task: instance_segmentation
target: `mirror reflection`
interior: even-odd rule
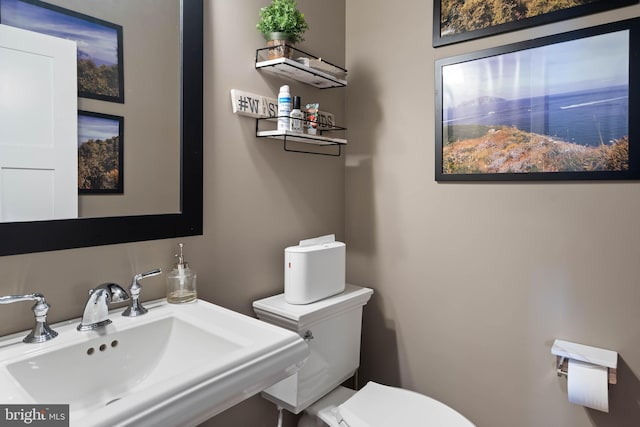
[[[40,35],[39,40],[55,38],[74,44],[76,53],[71,65],[59,66],[68,73],[62,79],[67,86],[75,79],[75,95],[65,97],[52,90],[54,76],[43,71],[51,68],[51,61],[30,61],[35,55],[28,55],[21,68],[7,66],[18,62],[7,59],[9,49],[2,46],[8,38],[0,37],[0,71],[6,84],[10,72],[22,78],[22,85],[0,84],[0,133],[0,209],[4,209],[3,222],[79,217],[83,218],[180,213],[181,98],[180,2],[176,0],[60,0],[39,1],[0,0],[0,24]],[[58,165],[41,167],[39,159],[61,158],[62,154],[51,155],[50,145],[64,146],[65,159]],[[16,146],[31,146],[27,154],[13,155],[30,161],[29,166],[9,164],[9,151],[14,152]],[[30,43],[30,49],[37,51],[48,43],[35,41]],[[53,183],[65,183],[65,190],[52,192]],[[14,89],[12,102],[7,91]],[[53,136],[55,144],[47,140]]]

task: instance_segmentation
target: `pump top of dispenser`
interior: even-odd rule
[[[176,264],[174,264],[174,268],[179,269],[184,269],[189,268],[189,264],[184,259],[183,250],[184,244],[182,243],[178,243],[179,249],[179,254],[175,254],[175,256],[178,260]]]

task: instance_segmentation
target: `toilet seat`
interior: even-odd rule
[[[432,427],[476,427],[472,423],[456,411],[444,404],[427,396],[407,390],[383,385],[373,382],[369,382],[365,386],[337,408],[336,415],[336,425],[343,427],[387,427],[391,426]]]

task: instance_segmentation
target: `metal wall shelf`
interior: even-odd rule
[[[269,58],[271,47],[256,49],[255,65],[256,69],[297,81],[322,89],[341,87],[345,87],[347,83],[346,78],[347,70],[308,53],[286,44],[286,49],[291,53],[287,57]],[[336,126],[322,125],[318,124],[317,134],[312,134],[274,129],[278,117],[256,118],[256,137],[267,138],[283,141],[283,147],[285,151],[332,156],[341,156],[342,146],[348,144],[346,139],[327,135],[330,131],[345,134],[346,128]],[[288,142],[311,144],[320,147],[337,147],[337,152],[307,151],[289,148]],[[266,128],[265,122],[269,124],[270,129],[261,129],[261,125]],[[302,120],[307,124],[308,120]]]
[[[312,86],[323,89],[338,87],[343,87],[347,85],[346,76],[347,71],[343,68],[308,53],[287,45],[291,52],[294,59],[283,57],[272,59],[268,59],[269,47],[256,50],[255,68],[263,71],[299,81]]]
[[[326,136],[326,133],[333,132],[345,132],[346,128],[335,126],[322,126],[316,135],[285,130],[261,130],[261,124],[266,123],[275,124],[278,118],[262,118],[256,120],[256,137],[267,138],[283,141],[283,147],[285,151],[312,154],[335,156],[340,156],[341,152],[342,146],[347,144],[347,140],[343,138],[332,137]],[[295,149],[291,149],[287,144],[289,142],[296,142],[316,145],[325,147],[332,146],[339,148],[337,152],[330,153],[314,151],[307,151]]]

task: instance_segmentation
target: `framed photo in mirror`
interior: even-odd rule
[[[79,194],[120,194],[124,193],[123,156],[123,145],[124,117],[86,111],[78,111],[78,188]]]
[[[33,0],[0,0],[0,23],[53,36],[75,41],[77,45],[78,73],[78,96],[120,103],[124,103],[123,46],[122,26],[41,1]]]
[[[623,180],[640,178],[640,147],[638,143],[638,109],[640,85],[632,78],[640,72],[640,18],[628,20],[555,35],[438,60],[435,67],[436,85],[436,181],[541,180]]]

